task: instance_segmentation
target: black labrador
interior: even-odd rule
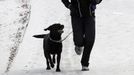
[[[40,38],[44,38],[43,44],[44,54],[46,59],[47,67],[46,69],[49,70],[52,68],[54,68],[55,60],[55,55],[57,55],[57,65],[56,72],[60,72],[61,71],[60,68],[61,52],[62,52],[62,40],[61,36],[63,32],[64,27],[65,26],[58,23],[54,24],[43,30],[45,30],[45,31],[49,30],[51,32],[47,34],[35,35],[32,37]]]

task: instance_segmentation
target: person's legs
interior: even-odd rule
[[[73,39],[75,46],[76,46],[80,47],[84,45],[83,32],[83,27],[81,18],[75,16],[71,16],[72,27],[73,33]]]
[[[88,67],[89,63],[90,54],[95,40],[95,18],[93,17],[87,17],[89,18],[84,18],[83,20],[84,24],[85,28],[84,26],[85,30],[85,34],[84,45],[84,49],[81,61],[81,65],[84,66]]]

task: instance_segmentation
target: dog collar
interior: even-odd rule
[[[58,43],[62,43],[62,41],[64,41],[72,32],[72,31],[63,39],[57,40],[53,40],[50,36],[50,34],[48,34],[48,38],[52,41]]]
[[[50,33],[48,36],[48,37],[52,42],[61,43],[62,43],[62,40],[54,40],[50,37]]]

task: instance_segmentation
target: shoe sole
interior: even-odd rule
[[[89,69],[83,69],[80,71],[89,71]]]

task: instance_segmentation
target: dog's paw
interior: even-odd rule
[[[55,65],[53,64],[51,64],[51,66],[53,69]]]
[[[61,72],[61,70],[60,69],[56,69],[56,72]]]
[[[47,67],[46,70],[51,70],[51,68],[49,67]]]

